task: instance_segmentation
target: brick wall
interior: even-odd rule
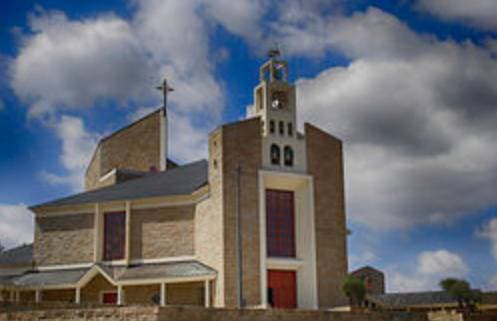
[[[145,286],[128,286],[123,288],[125,300],[125,304],[129,305],[136,304],[154,304],[153,297],[155,296],[159,297],[160,293],[160,285],[147,285]]]
[[[353,272],[351,275],[355,277],[359,278],[363,280],[365,284],[367,293],[370,294],[385,294],[385,279],[384,274],[380,271],[366,267]]]
[[[49,265],[68,264],[87,263],[93,261],[93,253],[94,249],[93,242],[93,227],[94,213],[89,214],[74,214],[61,216],[43,217],[36,217],[35,222],[34,259],[37,265]]]
[[[75,302],[75,290],[71,289],[65,290],[62,289],[58,290],[46,290],[42,292],[42,302]]]
[[[237,282],[238,278],[237,269],[237,228],[236,224],[237,206],[237,179],[236,170],[237,166],[241,166],[241,180],[240,184],[242,229],[243,279],[243,297],[247,306],[261,305],[260,271],[259,206],[258,173],[262,163],[261,123],[259,117],[227,125],[222,127],[222,159],[221,168],[223,177],[222,181],[223,193],[224,253],[225,263],[224,261],[225,303],[227,307],[234,307],[237,302]]]
[[[187,282],[189,283],[167,284],[167,304],[172,305],[204,306],[204,286],[203,282]]]
[[[193,255],[194,253],[194,206],[178,206],[139,210],[132,210],[131,217],[131,259],[148,259],[175,256]]]
[[[152,165],[158,170],[160,169],[160,129],[162,112],[159,110],[151,114],[125,128],[116,132],[110,136],[101,141],[88,168],[85,179],[85,185],[87,190],[100,187],[98,179],[114,168],[122,168],[148,171]]]
[[[340,289],[342,280],[347,274],[347,260],[345,210],[342,147],[341,141],[309,124],[305,124],[305,134],[307,154],[307,167],[314,180],[314,189],[317,263],[318,291],[318,301],[321,308],[343,305],[347,302]]]
[[[224,268],[223,259],[224,255],[223,250],[223,216],[222,173],[221,169],[222,157],[222,141],[221,128],[210,134],[208,146],[209,148],[209,164],[208,168],[209,186],[209,198],[197,204],[195,214],[195,255],[199,261],[217,270],[218,276],[213,284],[212,293],[213,305],[218,307],[224,305]]]

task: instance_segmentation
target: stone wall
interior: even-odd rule
[[[363,280],[368,294],[385,294],[385,278],[384,273],[375,269],[369,267],[365,267],[351,273],[352,276],[359,278]]]
[[[124,292],[125,304],[127,305],[140,304],[154,304],[154,297],[160,298],[160,285],[156,285],[136,286],[128,286],[123,288]]]
[[[209,135],[209,163],[208,167],[209,187],[209,197],[203,201],[197,204],[195,214],[195,255],[198,260],[211,267],[217,271],[217,279],[213,283],[212,292],[213,305],[219,307],[224,305],[224,292],[223,235],[223,213],[222,176],[222,172],[219,167],[222,162],[221,129],[218,129]]]
[[[160,258],[174,256],[185,256],[194,254],[194,206],[179,206],[177,207],[168,207],[138,210],[132,210],[131,215],[131,259],[147,259]]]
[[[204,286],[203,282],[190,282],[186,283],[168,284],[167,287],[167,304],[172,305],[204,306]]]
[[[161,167],[160,143],[162,110],[159,109],[143,118],[101,140],[89,165],[85,179],[85,187],[88,190],[100,187],[99,178],[115,168],[123,168],[144,171],[149,171],[152,166],[159,170]]]
[[[262,156],[261,125],[259,117],[227,125],[222,127],[222,161],[219,165],[223,176],[222,182],[223,190],[224,257],[225,307],[234,307],[237,303],[237,284],[238,280],[237,267],[237,227],[236,223],[237,211],[237,166],[241,167],[240,186],[240,210],[242,233],[243,298],[246,306],[255,306],[261,304],[261,293],[260,280],[260,238],[258,172],[262,164]]]
[[[68,303],[75,302],[75,291],[76,290],[72,289],[63,290],[65,289],[60,289],[58,290],[44,290],[41,295],[42,297],[42,302],[66,302]]]
[[[93,242],[94,238],[93,229],[94,213],[76,214],[46,217],[36,217],[35,221],[34,260],[37,265],[49,265],[70,264],[85,263],[92,262],[94,249]]]
[[[0,321],[24,321],[33,320],[56,321],[78,321],[89,320],[112,321],[213,321],[217,320],[230,321],[277,321],[281,320],[290,321],[427,321],[426,314],[419,314],[403,312],[368,313],[330,312],[324,311],[288,310],[239,310],[217,309],[208,309],[197,307],[168,307],[164,308],[152,307],[136,307],[114,307],[58,309],[42,309],[29,311],[7,312],[0,311]]]
[[[345,211],[343,162],[341,141],[313,126],[305,123],[305,132],[307,155],[307,166],[309,174],[313,176],[314,184],[315,217],[316,237],[317,270],[318,286],[318,299],[319,307],[324,308],[345,305],[347,302],[340,289],[342,280],[347,274],[347,257]]]

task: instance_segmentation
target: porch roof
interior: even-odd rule
[[[0,278],[0,286],[27,288],[42,288],[46,287],[69,288],[84,286],[88,280],[93,278],[92,273],[99,273],[103,274],[116,285],[122,284],[128,284],[131,282],[139,284],[141,281],[150,283],[153,280],[168,280],[173,283],[175,279],[179,279],[203,277],[212,277],[216,275],[215,270],[197,261],[182,261],[176,262],[145,264],[125,267],[120,265],[115,267],[96,264],[87,268],[43,271],[31,271],[20,275]]]
[[[76,285],[81,278],[91,269],[89,267],[85,269],[57,270],[51,271],[32,271],[16,277],[12,278],[9,285],[17,286],[22,287],[35,287],[58,286],[72,286]]]
[[[127,267],[118,278],[117,281],[141,280],[144,279],[158,279],[181,278],[193,277],[212,276],[216,274],[215,270],[197,261],[187,261],[183,262],[176,262],[152,264],[146,264]]]

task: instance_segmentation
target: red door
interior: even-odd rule
[[[297,298],[296,275],[295,271],[272,270],[268,270],[268,301],[271,306],[275,308],[297,308]]]
[[[117,304],[117,292],[104,292],[102,295],[102,303],[105,304]]]

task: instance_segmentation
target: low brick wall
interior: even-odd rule
[[[227,321],[428,321],[425,314],[401,312],[385,312],[363,313],[292,310],[262,310],[210,309],[191,307],[173,307],[161,308],[149,306],[132,306],[128,307],[106,307],[57,309],[39,308],[31,310],[0,312],[0,321],[26,321],[30,320],[57,321],[87,321],[91,320],[108,321]]]

